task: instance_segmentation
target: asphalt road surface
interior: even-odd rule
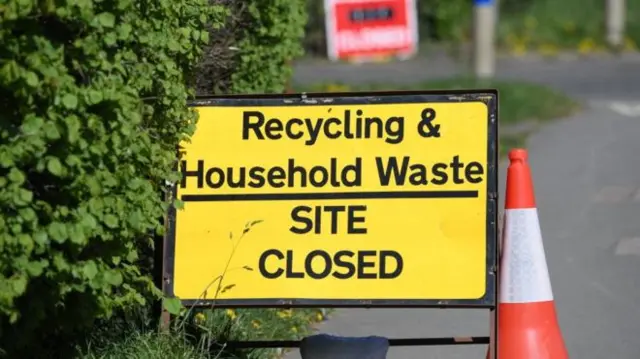
[[[528,145],[546,253],[560,323],[571,358],[585,359],[638,359],[640,355],[640,57],[632,55],[621,58],[571,59],[550,62],[533,58],[500,60],[498,77],[524,79],[550,85],[584,101],[586,109],[572,117],[549,124],[530,137]],[[489,328],[488,312],[472,310],[352,309],[337,311],[330,320],[319,327],[320,332],[349,336],[381,335],[394,338],[409,337],[487,335]],[[460,69],[441,56],[397,64],[356,66],[307,63],[297,65],[295,79],[299,82],[339,81],[348,82],[415,81],[420,78],[440,77],[460,73]],[[484,358],[487,346],[390,348],[388,359],[438,358],[449,359]],[[504,163],[500,170],[502,187],[506,167]],[[296,351],[289,353],[288,359],[300,358]]]

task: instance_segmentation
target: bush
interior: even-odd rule
[[[60,357],[96,318],[107,317],[116,309],[145,303],[156,290],[148,277],[138,265],[139,254],[162,229],[160,220],[167,207],[162,195],[165,181],[174,181],[179,177],[172,170],[177,144],[192,132],[196,115],[185,106],[190,93],[186,86],[208,37],[204,24],[220,22],[223,8],[209,5],[206,0],[142,0],[51,2],[8,0],[0,9],[0,204],[0,347],[11,358]]]
[[[201,94],[224,92],[282,92],[292,72],[287,62],[303,52],[300,43],[306,18],[303,0],[144,0],[94,1],[59,3],[11,0],[0,8],[0,117],[0,255],[0,352],[10,357],[66,357],[89,332],[92,324],[118,329],[109,315],[116,313],[126,321],[126,313],[140,306],[146,306],[160,294],[151,281],[148,261],[153,257],[152,241],[163,231],[161,220],[169,204],[164,200],[165,183],[176,181],[180,175],[172,171],[178,143],[192,134],[197,116],[186,105],[193,84]],[[114,335],[128,339],[133,351],[137,343],[147,342],[146,334],[136,337]],[[159,347],[170,342],[157,337]],[[201,51],[211,37],[214,43]],[[102,341],[103,346],[118,349]]]

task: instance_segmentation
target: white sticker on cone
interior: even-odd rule
[[[501,262],[500,294],[499,298],[501,303],[524,303],[552,301],[553,297],[539,222],[536,208],[530,209],[511,209],[505,211],[505,218],[504,239]]]

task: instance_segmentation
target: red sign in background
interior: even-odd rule
[[[417,45],[416,16],[415,2],[411,0],[328,0],[327,18],[328,52],[333,59],[364,58],[399,55],[407,56],[415,52]]]

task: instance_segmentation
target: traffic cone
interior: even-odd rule
[[[500,283],[498,303],[498,339],[496,345],[499,359],[569,359],[558,322],[540,229],[530,168],[527,162],[527,151],[523,149],[515,149],[509,152],[510,163],[507,176],[505,211],[505,225],[503,231],[503,245],[500,261]]]

